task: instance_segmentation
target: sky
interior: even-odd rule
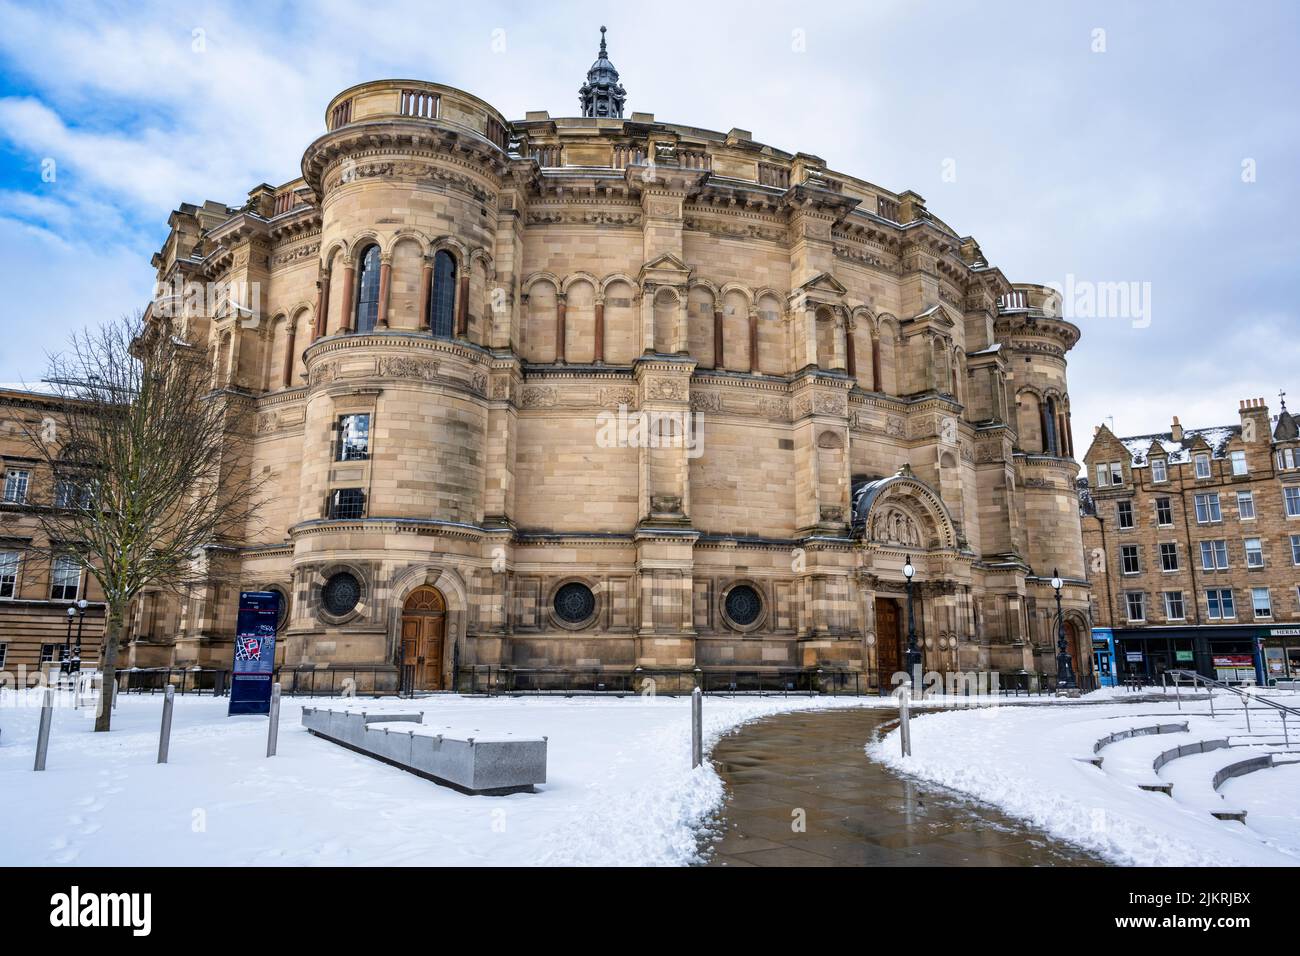
[[[1300,410],[1300,243],[1294,221],[1300,198],[1300,2],[985,2],[751,3],[310,3],[16,3],[0,0],[0,279],[9,296],[0,336],[0,382],[40,381],[47,359],[78,328],[145,306],[155,277],[148,260],[167,236],[167,217],[182,201],[241,204],[252,186],[295,179],[304,148],[322,132],[328,99],[353,83],[388,77],[427,79],[471,91],[515,119],[532,109],[571,116],[603,24],[632,109],[665,121],[724,131],[738,126],[779,149],[817,154],[838,172],[924,196],[930,211],[979,246],[1011,281],[1057,284],[1084,336],[1068,358],[1072,416],[1080,455],[1094,426],[1104,421],[1122,435],[1166,430],[1173,414],[1189,427],[1233,423],[1240,399],[1264,396],[1276,415],[1279,389],[1293,393]]]

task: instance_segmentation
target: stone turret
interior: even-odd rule
[[[620,85],[618,71],[608,58],[605,36],[606,26],[600,26],[601,38],[598,56],[588,72],[586,81],[579,90],[582,117],[601,117],[622,118],[626,94],[624,88]]]

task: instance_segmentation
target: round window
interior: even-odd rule
[[[739,584],[730,589],[725,600],[725,608],[727,617],[737,626],[744,627],[754,624],[759,618],[762,610],[762,602],[758,591],[749,584]]]
[[[595,611],[595,596],[589,587],[579,582],[570,582],[559,588],[554,597],[554,610],[559,619],[568,624],[581,624],[591,618]]]
[[[353,611],[360,599],[361,589],[360,584],[355,576],[348,572],[339,572],[330,577],[325,584],[322,591],[322,600],[324,608],[330,615],[341,616]]]

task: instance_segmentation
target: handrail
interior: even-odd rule
[[[1199,683],[1208,687],[1219,688],[1233,693],[1247,701],[1255,701],[1274,708],[1279,711],[1293,716],[1300,717],[1300,710],[1257,695],[1248,693],[1226,683],[1205,677],[1197,672],[1179,669],[1174,669],[1163,672],[1167,675],[1172,675],[1176,681],[1183,678],[1190,678],[1194,686]]]

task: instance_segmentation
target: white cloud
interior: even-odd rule
[[[1126,432],[1162,430],[1173,413],[1187,421],[1231,419],[1238,399],[1294,383],[1296,308],[1292,216],[1300,191],[1292,174],[1300,129],[1290,98],[1296,87],[1300,29],[1294,7],[1260,2],[1246,18],[1215,10],[1103,2],[1078,9],[1006,2],[993,17],[985,4],[754,3],[743,9],[688,2],[616,7],[593,3],[440,5],[410,0],[381,6],[334,2],[301,7],[257,4],[20,5],[0,0],[0,59],[12,93],[0,100],[0,135],[31,164],[0,193],[3,238],[42,249],[51,266],[22,254],[0,266],[0,275],[38,276],[60,322],[87,321],[149,290],[148,254],[164,237],[166,213],[184,200],[238,202],[254,184],[295,178],[303,148],[321,132],[329,97],[353,83],[385,76],[424,77],[467,89],[514,118],[533,108],[571,116],[603,22],[633,108],[669,121],[723,130],[739,125],[776,148],[820,154],[833,168],[894,189],[916,189],[957,232],[972,235],[1013,281],[1150,280],[1155,311],[1149,330],[1114,322],[1084,323],[1084,338],[1069,359],[1076,438],[1111,413]],[[18,377],[34,355],[12,340],[0,355],[0,379]],[[33,165],[47,154],[60,163],[56,184],[40,184]],[[1260,181],[1245,187],[1237,175],[1243,155],[1260,161]],[[1090,53],[1091,29],[1108,30],[1108,53]],[[53,262],[94,279],[61,282]],[[956,160],[957,182],[940,179],[945,158]]]

